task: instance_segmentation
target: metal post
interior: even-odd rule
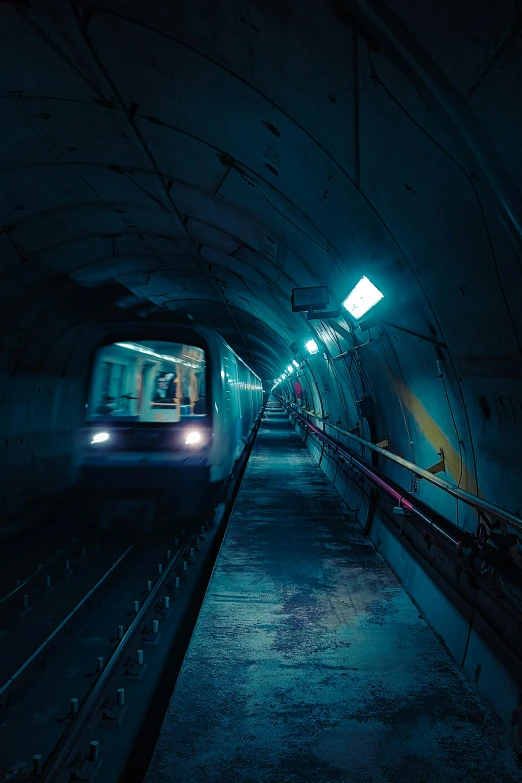
[[[34,754],[32,761],[32,774],[36,776],[40,774],[42,770],[42,754]]]

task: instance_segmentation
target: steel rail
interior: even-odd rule
[[[95,592],[111,574],[133,548],[131,544],[111,567],[98,581],[60,623],[13,675],[9,679],[0,689],[0,697],[13,685],[20,676],[45,649],[49,644],[64,627],[74,616],[84,604]]]
[[[503,520],[518,530],[522,533],[522,519],[506,509],[482,498],[436,476],[428,471],[401,457],[331,423],[326,419],[312,411],[301,409],[293,403],[280,398],[283,405],[293,411],[304,419],[304,414],[313,417],[341,434],[357,442],[387,459],[396,463],[446,492],[457,499],[476,509],[483,511],[498,519]]]
[[[110,657],[100,675],[94,682],[84,699],[78,712],[69,725],[51,753],[48,764],[38,778],[38,783],[49,783],[58,779],[84,731],[90,718],[99,704],[101,697],[107,689],[116,667],[120,662],[129,642],[144,621],[151,608],[155,608],[155,602],[159,594],[166,584],[167,578],[180,560],[185,544],[182,542],[179,548],[160,575],[151,591],[128,627],[118,645],[114,648]]]
[[[66,552],[79,543],[79,539],[74,539],[70,544],[63,548],[58,550],[55,554],[22,581],[18,584],[2,597],[0,599],[0,605],[9,599],[36,577],[44,573],[45,569]]]
[[[176,552],[162,571],[148,596],[131,622],[119,643],[114,649],[103,670],[86,695],[79,710],[50,754],[41,774],[38,778],[38,783],[56,783],[63,774],[65,765],[79,744],[90,719],[100,702],[101,698],[106,692],[127,647],[151,610],[156,610],[156,599],[168,582],[168,577],[183,558],[189,536],[185,536]],[[235,494],[239,489],[247,462],[263,417],[266,405],[265,401],[250,435],[245,448],[236,462],[229,479],[226,483],[214,510],[212,527],[220,527],[228,506],[235,504]]]

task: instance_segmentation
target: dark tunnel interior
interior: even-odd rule
[[[0,531],[4,592],[9,588],[11,540],[37,552],[51,518],[59,516],[74,535],[78,504],[78,439],[84,430],[90,377],[96,350],[107,342],[165,340],[178,329],[214,329],[249,368],[241,383],[253,393],[276,394],[306,446],[480,696],[492,710],[516,752],[522,754],[522,450],[522,17],[519,2],[378,0],[149,0],[20,0],[0,4]],[[325,432],[397,491],[393,504],[365,475],[342,477],[335,452],[319,438]],[[369,278],[382,298],[361,316],[342,305],[362,278]],[[410,502],[458,541],[458,551],[427,528],[407,528]],[[328,301],[293,309],[293,290],[327,288]],[[365,445],[372,444],[439,478],[438,484]],[[0,653],[9,646],[0,608]],[[204,413],[186,396],[186,417]],[[210,423],[220,416],[217,403],[206,414]],[[90,515],[102,495],[90,492]],[[479,542],[471,561],[462,554]],[[113,555],[114,536],[105,544]]]

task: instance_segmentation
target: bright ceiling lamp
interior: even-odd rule
[[[354,318],[359,319],[381,300],[384,295],[367,277],[363,276],[347,297],[343,302],[343,306]]]
[[[287,369],[288,373],[293,373],[294,371],[294,367],[292,365],[288,365]]]
[[[297,368],[299,368],[299,363],[294,359],[293,361],[292,359],[292,364]]]
[[[315,354],[319,352],[319,348],[315,340],[313,339],[309,339],[305,344],[305,346],[307,350],[310,354]]]

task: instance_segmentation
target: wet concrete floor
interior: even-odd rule
[[[266,783],[275,781],[425,783],[481,782],[514,783],[522,780],[522,770],[497,721],[458,670],[382,558],[362,535],[358,524],[348,516],[338,496],[282,413],[271,411],[262,425],[150,767],[145,783],[219,782]]]

